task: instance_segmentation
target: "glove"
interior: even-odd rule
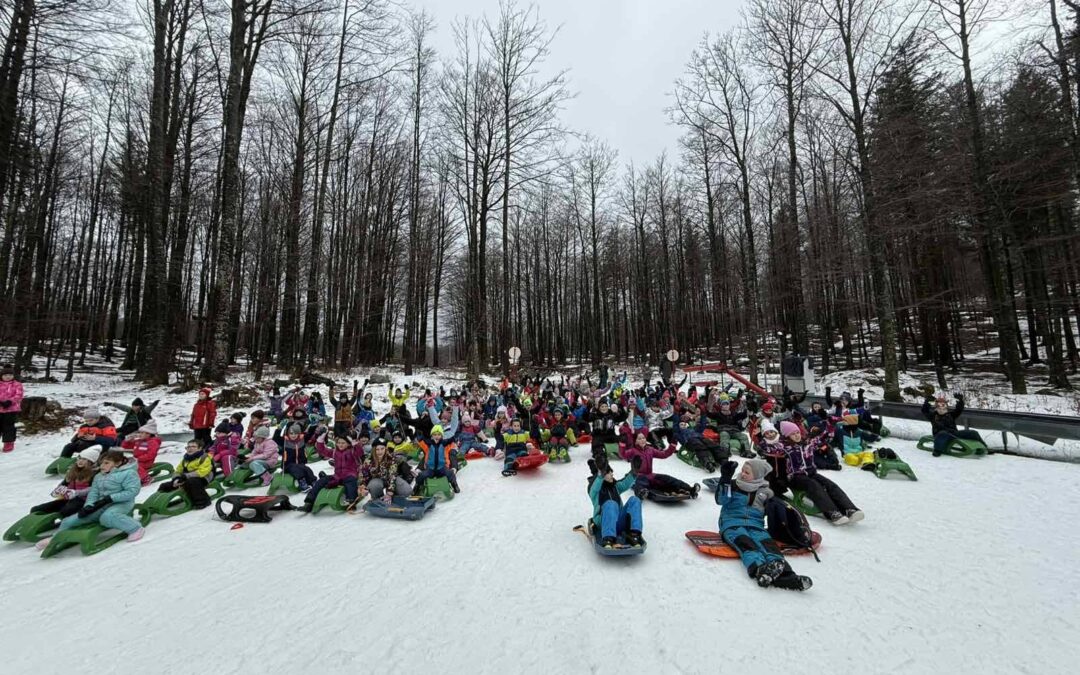
[[[864,394],[865,390],[863,388],[859,388],[856,392],[860,395]]]
[[[954,398],[958,401],[963,401],[965,396],[961,393],[957,393]]]
[[[721,467],[721,474],[722,478],[729,480],[734,476],[738,464],[734,461],[728,460]]]
[[[95,507],[87,505],[85,505],[78,511],[77,516],[83,519],[87,518],[95,512]]]
[[[4,400],[0,401],[0,407],[2,407],[6,408],[11,406],[11,401],[9,400]]]
[[[831,386],[826,386],[825,389],[825,391],[827,395],[831,393]]]
[[[106,496],[97,501],[94,505],[94,511],[99,510],[104,508],[112,504],[113,500],[111,496],[106,495]]]

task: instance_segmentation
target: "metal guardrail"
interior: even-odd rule
[[[1069,440],[1080,440],[1080,417],[1064,416],[980,409],[966,409],[957,422],[967,428],[974,427],[978,429],[1002,432],[1003,440],[1007,448],[1007,434],[1027,437],[1051,445],[1060,439]],[[921,412],[922,404],[900,403],[881,401],[873,401],[870,405],[871,412],[885,417],[923,421],[927,421]],[[815,401],[825,405],[824,397],[808,395],[804,406]]]

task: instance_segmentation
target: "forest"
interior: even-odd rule
[[[746,360],[755,379],[766,349],[807,353],[822,370],[883,367],[886,399],[899,399],[898,373],[916,363],[935,368],[940,384],[970,349],[966,335],[977,328],[1015,393],[1025,393],[1025,372],[1037,363],[1047,367],[1052,387],[1068,388],[1079,363],[1080,272],[1076,193],[1080,176],[1080,4],[1069,0],[747,0],[735,27],[714,27],[695,44],[656,46],[685,52],[685,70],[671,85],[666,114],[682,140],[645,166],[622,160],[606,138],[565,125],[562,111],[575,94],[572,72],[549,68],[556,31],[538,6],[503,0],[488,14],[438,26],[426,12],[383,0],[6,0],[0,8],[4,48],[0,71],[0,344],[11,346],[19,369],[42,357],[70,374],[89,352],[116,359],[150,385],[186,376],[220,382],[228,369],[349,367],[394,361],[412,369],[461,364],[471,373],[507,371],[509,347],[519,346],[524,365],[654,363],[672,347],[692,359]],[[454,48],[444,53],[433,48],[435,31],[450,31]]]

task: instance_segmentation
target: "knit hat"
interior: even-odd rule
[[[430,436],[435,437],[433,436],[437,435],[443,436],[444,432],[442,425],[434,425],[431,430]]]
[[[744,491],[751,492],[759,490],[767,486],[766,476],[773,470],[769,463],[761,459],[749,459],[743,465],[749,467],[752,476],[752,480],[745,480],[741,478],[736,479],[737,486]]]
[[[769,432],[776,432],[777,430],[773,423],[768,420],[764,420],[761,425],[761,431],[762,435],[763,435]]]
[[[230,432],[230,425],[225,421],[221,421],[215,428],[215,433],[222,433],[226,434]]]
[[[12,364],[4,364],[0,370],[0,375],[14,375],[14,368]]]
[[[801,430],[798,425],[790,421],[784,421],[780,423],[780,432],[782,436],[789,437],[795,434],[800,434]]]
[[[298,424],[294,423],[288,427],[288,433],[292,435],[298,435],[303,433],[303,428]],[[269,429],[266,431],[269,432]]]
[[[497,414],[507,415],[507,407],[504,405],[497,407]]]
[[[93,419],[97,419],[101,417],[101,412],[97,406],[88,406],[84,411],[84,418],[88,420]]]
[[[270,437],[270,428],[267,426],[261,426],[255,430],[254,435],[255,438],[266,439]]]
[[[155,420],[151,419],[148,422],[137,429],[137,432],[141,433],[145,433],[156,436],[158,433],[157,425]]]
[[[762,407],[762,412],[766,414],[770,414],[774,412],[775,407],[772,401],[767,401]]]
[[[141,407],[145,405],[142,399],[138,397],[137,397],[132,401],[131,405],[132,407],[136,406],[140,406]]]
[[[78,457],[89,461],[93,464],[97,463],[100,457],[102,450],[102,446],[98,445],[93,445],[84,449],[78,453]]]
[[[722,393],[718,395],[718,400],[721,404],[730,402],[730,396],[726,393]]]
[[[211,395],[212,391],[209,387],[204,387],[199,390],[199,394],[204,394],[209,397]]]

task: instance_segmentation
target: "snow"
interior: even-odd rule
[[[829,473],[868,514],[865,522],[839,528],[811,518],[824,537],[820,565],[804,555],[790,558],[795,570],[814,578],[814,588],[802,594],[756,587],[738,562],[701,556],[682,536],[687,530],[716,528],[719,509],[706,491],[698,501],[669,506],[645,504],[646,555],[629,559],[602,559],[574,528],[591,512],[585,489],[587,446],[572,450],[573,462],[505,479],[492,459],[473,461],[460,475],[463,493],[416,523],[338,514],[277,514],[273,523],[233,529],[208,510],[154,521],[139,544],[121,543],[88,559],[72,549],[46,561],[21,542],[0,547],[1,650],[9,673],[263,672],[270,662],[278,672],[438,670],[451,673],[679,672],[684,673],[1068,672],[1080,656],[1080,567],[1074,564],[1080,545],[1060,527],[1073,521],[1080,466],[999,455],[976,459],[934,458],[907,440],[885,442],[914,467],[918,483],[896,476],[884,480],[851,468]],[[65,440],[65,433],[20,439],[16,452],[0,457],[0,521],[5,527],[47,497],[56,481],[42,472]],[[72,384],[28,386],[76,408],[99,401],[100,392],[125,403],[138,394],[148,401],[162,395],[110,376],[77,376]],[[183,431],[194,393],[168,397],[155,412],[164,433]],[[694,483],[706,475],[672,457],[656,468]],[[461,375],[423,372],[416,380],[433,383]],[[180,449],[174,445],[161,461],[176,461]]]

